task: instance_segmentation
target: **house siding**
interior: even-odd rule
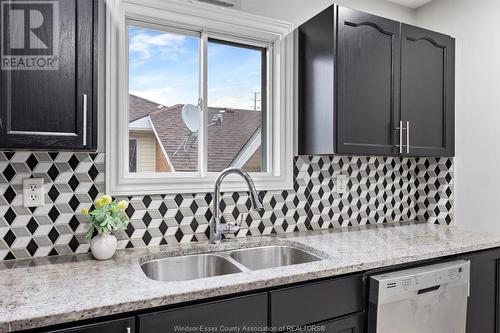
[[[172,172],[171,168],[164,155],[161,145],[156,142],[156,172]]]
[[[138,142],[138,159],[137,164],[138,168],[138,172],[156,172],[156,139],[153,133],[134,132],[130,132],[130,138],[136,139]]]
[[[261,166],[262,168],[261,162],[262,152],[260,147],[259,147],[245,164],[243,167],[244,170],[248,172],[261,172]]]

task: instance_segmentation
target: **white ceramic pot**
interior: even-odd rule
[[[117,246],[117,240],[115,236],[111,234],[99,234],[90,240],[90,245],[91,251],[94,257],[99,260],[106,260],[111,258],[115,254]]]

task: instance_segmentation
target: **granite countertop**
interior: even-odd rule
[[[247,238],[226,241],[217,246],[206,244],[191,244],[119,251],[113,260],[101,262],[92,260],[89,255],[80,255],[5,262],[0,263],[0,333],[44,326],[190,301],[349,273],[398,264],[496,247],[500,247],[500,235],[481,234],[458,228],[422,223],[393,223],[363,227],[353,227],[322,231]],[[224,250],[273,244],[277,243],[294,245],[323,256],[325,260],[305,264],[233,274],[197,280],[178,282],[157,282],[146,277],[140,267],[140,263],[148,259],[166,256]]]

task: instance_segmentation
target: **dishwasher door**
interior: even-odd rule
[[[470,261],[459,260],[414,268],[383,274],[370,276],[369,293],[368,326],[368,333],[464,333],[466,329],[467,303],[469,292],[469,283]]]

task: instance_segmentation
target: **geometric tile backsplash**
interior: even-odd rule
[[[265,210],[261,213],[249,212],[250,202],[246,193],[224,193],[220,205],[224,220],[241,223],[241,230],[234,237],[334,228],[351,225],[396,222],[407,220],[416,220],[449,225],[453,218],[453,158],[354,157],[337,156],[300,156],[294,158],[294,190],[260,192]],[[0,152],[0,260],[70,254],[87,252],[90,248],[84,236],[88,227],[84,217],[79,213],[82,208],[90,208],[94,199],[104,192],[104,154],[75,153],[65,152],[53,153],[33,152]],[[207,241],[208,224],[212,216],[211,193],[137,196],[126,197],[131,203],[126,212],[130,219],[127,230],[117,234],[119,248],[152,246],[181,243]],[[22,207],[22,179],[32,176],[45,178],[45,206],[31,209]],[[348,176],[348,192],[338,195],[335,186],[335,178],[340,172]]]

